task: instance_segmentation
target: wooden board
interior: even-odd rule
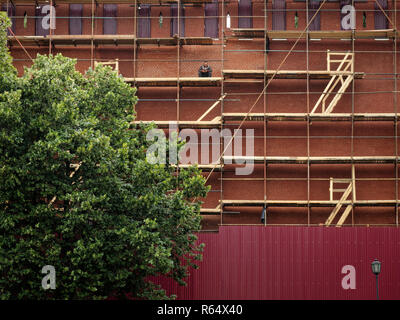
[[[179,121],[179,129],[180,128],[219,128],[221,125],[219,121],[220,120],[213,121],[215,120],[211,121]],[[135,121],[131,124],[137,125],[141,123],[148,124],[152,123],[156,124],[158,128],[162,128],[164,129],[169,128],[171,124],[173,124],[177,125],[178,123],[176,120],[172,120],[174,121]]]
[[[309,207],[307,206],[316,207],[335,207],[338,201],[320,200],[313,200],[309,201],[305,200],[223,200],[219,202],[225,207],[263,207],[264,205],[268,207]],[[371,207],[379,206],[380,207],[391,207],[396,206],[396,203],[400,203],[400,200],[358,200],[354,203],[354,206]],[[351,200],[343,201],[343,204],[353,204],[352,203]]]
[[[298,39],[299,37],[302,39],[306,39],[307,33],[300,30],[286,30],[282,31],[268,30],[266,31],[262,28],[254,28],[250,29],[246,28],[232,28],[233,36],[237,38],[264,38],[266,32],[269,39]],[[323,30],[321,31],[309,31],[308,33],[309,39],[348,39],[346,40],[352,39],[353,32],[350,30]],[[396,31],[392,29],[384,29],[380,30],[354,30],[354,39],[365,39],[388,38],[394,38],[396,34]]]
[[[223,166],[224,165],[219,164],[215,165],[211,164],[197,164],[197,167],[203,171],[205,171],[205,172],[213,170],[216,171],[220,170]],[[187,168],[194,165],[188,164],[180,164],[179,167],[182,168]]]
[[[177,3],[179,0],[142,0],[136,2],[139,4],[162,4]],[[133,5],[135,2],[131,0],[97,0],[93,3],[104,4],[102,3],[124,4],[128,4]],[[53,0],[53,3],[60,4],[69,4],[73,3],[84,4],[88,4],[92,3],[92,0]],[[199,4],[212,2],[212,0],[181,0],[181,3],[188,3]],[[11,0],[15,4],[35,4],[35,1],[29,0]],[[38,1],[38,3],[44,3],[48,1]]]
[[[223,95],[201,115],[200,118],[197,119],[197,121],[202,121],[216,106],[225,98],[227,94],[225,94]]]
[[[216,208],[201,208],[200,211],[201,214],[204,215],[215,215],[220,214],[220,209]]]
[[[350,205],[348,205],[340,218],[336,225],[336,227],[341,227],[344,223],[351,211],[352,210],[352,206]]]
[[[265,157],[261,156],[256,156],[252,157],[246,156],[223,156],[223,160],[225,164],[231,163],[235,164],[236,160],[240,163],[249,162],[251,159],[256,164],[263,164],[264,160],[267,164],[307,164],[307,163],[314,164],[351,164],[353,163],[363,164],[390,163],[394,163],[398,161],[399,157],[391,156],[358,156],[350,157],[346,156],[330,157],[291,157],[269,156]]]
[[[304,70],[279,70],[277,73],[276,70],[223,70],[223,74],[225,79],[263,79],[264,76],[268,79],[272,77],[275,73],[274,79],[307,79],[307,74],[309,77],[309,79],[330,79],[334,75],[351,75],[351,72],[341,72],[322,70],[312,70],[308,71]],[[365,73],[361,72],[355,72],[353,76],[357,79],[361,79],[365,77]]]
[[[268,121],[306,121],[308,118],[311,121],[351,121],[353,117],[355,121],[393,121],[400,116],[400,113],[357,113],[353,114],[349,113],[332,113],[328,114],[316,113],[313,114],[301,113],[250,113],[245,120],[250,121],[264,121],[264,119]],[[224,113],[222,117],[224,121],[240,121],[244,119],[247,113]]]
[[[149,87],[174,87],[178,85],[178,77],[168,77],[166,78],[125,78],[125,81],[134,85],[138,87],[144,87],[142,86]],[[179,77],[179,86],[194,87],[220,86],[221,84],[222,78],[218,77]]]
[[[208,37],[196,37],[176,38],[172,37],[166,38],[137,38],[133,35],[56,35],[46,36],[47,37],[41,36],[8,36],[8,43],[13,46],[17,46],[19,41],[25,46],[29,47],[30,46],[38,47],[49,46],[50,39],[53,46],[89,46],[93,43],[95,46],[102,45],[108,45],[123,46],[128,45],[133,47],[136,38],[136,44],[141,45],[173,46],[178,44],[183,45],[213,45],[213,39]]]
[[[342,207],[350,194],[351,194],[352,190],[352,181],[348,186],[343,194],[337,203],[334,209],[331,213],[327,219],[325,223],[327,226],[331,224],[336,216],[339,212]]]

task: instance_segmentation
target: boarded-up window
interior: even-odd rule
[[[150,18],[151,12],[151,6],[149,5],[143,5],[142,3],[138,9],[138,27],[137,36],[140,38],[150,38],[151,36],[151,22]]]
[[[174,35],[178,35],[178,4],[172,4],[171,7],[171,17],[170,34],[172,38]],[[179,25],[179,29],[180,37],[184,37],[185,35],[185,18],[184,9],[183,5],[180,5],[180,10],[179,21],[180,21]]]
[[[310,0],[308,3],[308,22],[312,21],[309,26],[309,30],[312,31],[319,30],[321,29],[320,16],[320,11],[317,10],[319,9],[320,5],[320,0]],[[315,18],[314,16],[315,14]]]
[[[286,1],[284,0],[273,0],[272,9],[272,29],[275,30],[286,30]]]
[[[103,23],[103,34],[117,34],[117,18],[116,20],[117,14],[117,5],[115,4],[104,4],[103,7],[103,14],[104,18]]]
[[[7,7],[7,4],[3,4],[1,7],[1,11],[7,12],[8,17],[10,18],[12,24],[11,29],[15,34],[15,26],[16,22],[15,15],[15,7],[13,4],[9,3]],[[11,33],[8,29],[7,31],[7,35],[11,35]]]
[[[344,18],[349,15],[349,12],[345,13],[342,13],[342,8],[347,5],[352,5],[352,0],[340,0],[340,20],[341,30],[345,30],[342,24]]]
[[[238,27],[241,28],[251,28],[253,27],[252,6],[252,1],[250,0],[239,0],[238,9],[238,17],[239,15],[238,23]]]
[[[388,9],[388,5],[387,0],[377,0],[382,8],[385,12],[385,13],[382,11],[376,2],[374,4],[374,10],[375,8],[374,17],[375,28],[376,30],[381,29],[388,29],[388,20],[385,15],[389,14],[385,11]]]
[[[218,17],[219,13],[218,6],[218,0],[213,0],[213,3],[207,3],[206,2],[204,12],[205,10],[205,17],[204,24],[205,22],[205,27],[204,31],[205,37],[218,38],[219,34],[219,21]]]
[[[35,34],[38,36],[47,36],[49,33],[50,27],[49,23],[43,23],[43,17],[47,16],[49,13],[49,9],[46,13],[46,9],[45,11],[44,9],[45,13],[42,13],[42,9],[44,6],[45,5],[40,5],[35,8],[35,18],[36,16],[35,23]]]
[[[82,23],[83,9],[83,5],[81,4],[70,4],[69,7],[69,18],[70,16],[69,23],[69,33],[72,35],[81,35],[82,33]]]

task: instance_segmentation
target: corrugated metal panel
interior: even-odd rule
[[[188,281],[188,286],[183,288],[177,286],[170,281],[161,281],[168,293],[176,293],[180,299],[376,299],[375,278],[371,271],[371,262],[377,257],[382,263],[382,271],[379,277],[381,299],[400,299],[400,229],[392,228],[374,228],[272,227],[242,226],[238,227],[221,227],[218,234],[208,233],[199,233],[199,241],[206,244],[203,260],[200,264],[200,269],[192,271]],[[343,290],[341,283],[344,276],[341,272],[344,265],[353,265],[356,270],[356,290]]]

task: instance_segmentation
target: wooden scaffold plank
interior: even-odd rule
[[[262,206],[271,207],[334,207],[337,205],[338,201],[322,200],[309,200],[311,201],[303,200],[237,200],[233,200],[225,199],[220,202],[223,207],[264,207]],[[352,200],[347,200],[342,202],[343,205],[352,205],[355,207],[395,207],[400,201],[396,200],[358,200],[355,202],[350,201]]]
[[[210,121],[189,121],[179,120],[179,128],[194,128],[192,129],[201,128],[219,128],[220,126],[220,117],[217,117]],[[174,124],[175,124],[176,126],[177,122],[176,120],[166,121],[158,121],[154,120],[144,121],[141,120],[137,121],[133,121],[132,124],[134,125],[138,125],[141,123],[145,124],[149,124],[153,123],[157,125],[158,128],[166,129],[170,127],[170,126]]]
[[[222,116],[223,121],[242,121],[246,116],[246,120],[251,121],[264,121],[264,119],[268,121],[307,121],[308,118],[312,121],[350,121],[354,118],[354,121],[394,121],[399,118],[399,113],[353,113],[332,113],[328,114],[316,113],[312,114],[302,113],[252,113],[248,114],[244,113],[223,113]]]
[[[354,74],[350,71],[343,71],[313,70],[279,70],[277,73],[276,70],[223,70],[224,79],[228,82],[241,82],[232,80],[255,79],[263,79],[264,75],[269,80],[276,73],[273,79],[307,79],[307,74],[309,77],[309,79],[331,79],[332,76],[351,75]],[[356,79],[361,79],[365,77],[365,73],[361,72],[355,72],[353,77]],[[233,79],[230,81],[228,80]]]
[[[309,31],[308,34],[310,40],[319,39],[333,39],[342,40],[340,39],[351,40],[353,36],[355,40],[369,39],[392,38],[396,37],[396,31],[393,29],[383,29],[379,30],[357,30],[353,31],[339,30],[329,30]],[[290,30],[266,30],[262,28],[232,28],[233,36],[235,38],[264,38],[265,36],[270,39],[307,39],[307,33],[302,33],[302,31]]]
[[[174,87],[178,86],[185,87],[183,86],[190,87],[201,87],[220,86],[221,84],[222,78],[218,77],[172,77],[142,78],[136,77],[138,78],[125,78],[126,82],[138,87]]]
[[[305,156],[301,157],[297,157],[267,156],[266,157],[260,156],[223,156],[222,159],[225,164],[245,163],[264,164],[264,163],[271,164],[308,164],[306,163],[315,164],[371,164],[396,163],[399,157],[393,156],[353,156],[355,157],[346,156],[307,157]]]
[[[48,46],[50,42],[54,46],[91,46],[92,42],[96,46],[102,45],[123,46],[127,46],[142,45],[172,46],[181,45],[213,45],[213,39],[208,37],[188,37],[178,38],[174,37],[162,38],[137,38],[133,35],[123,35],[119,34],[117,35],[60,35],[38,36],[8,36],[8,42],[13,46],[18,44],[18,41],[28,47]]]
[[[145,4],[154,4],[152,5],[169,4],[178,3],[179,0],[143,0],[139,1],[136,3]],[[96,4],[133,4],[132,0],[95,0]],[[56,3],[59,4],[88,4],[92,3],[92,0],[57,0]],[[33,0],[11,0],[15,4],[22,5],[22,4],[26,5],[40,3],[48,3],[48,1],[42,0],[37,1]],[[183,4],[198,4],[209,3],[213,0],[180,0]]]

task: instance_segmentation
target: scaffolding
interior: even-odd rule
[[[145,108],[144,104],[155,100],[141,97],[142,87],[146,90],[174,89],[175,117],[170,121],[157,114],[150,120],[138,118],[133,124],[155,122],[160,128],[169,129],[172,120],[177,131],[184,129],[227,129],[256,128],[258,133],[254,138],[263,140],[255,156],[230,156],[225,154],[228,148],[222,135],[219,142],[220,156],[217,162],[197,164],[212,187],[213,206],[206,200],[201,212],[203,216],[217,217],[219,225],[233,225],[239,209],[240,221],[245,221],[246,210],[265,210],[261,224],[265,226],[286,224],[270,222],[269,212],[275,208],[303,208],[306,212],[306,220],[297,224],[332,226],[383,225],[399,226],[398,166],[397,47],[399,34],[397,30],[397,1],[391,0],[389,9],[383,9],[378,1],[367,1],[360,4],[365,6],[377,3],[389,22],[388,29],[370,30],[309,30],[310,23],[319,12],[323,12],[325,18],[339,10],[332,10],[333,2],[322,1],[317,12],[309,10],[308,1],[300,2],[287,1],[290,6],[286,11],[288,16],[298,11],[303,15],[302,30],[271,30],[270,16],[274,14],[273,3],[253,0],[253,20],[257,19],[257,28],[226,28],[227,13],[238,3],[233,1],[191,0],[65,0],[49,1],[8,0],[1,2],[7,6],[29,6],[45,3],[55,6],[80,3],[90,6],[90,34],[75,35],[50,33],[46,36],[10,34],[8,42],[12,52],[22,46],[33,52],[44,49],[50,53],[79,48],[90,51],[89,58],[79,59],[93,67],[99,64],[113,65],[129,84],[138,88],[139,108]],[[138,36],[138,8],[144,4],[151,4],[154,9],[177,5],[177,33],[170,37],[154,37],[144,38]],[[218,38],[196,36],[181,37],[181,19],[203,20],[205,14],[181,17],[181,7],[193,8],[199,12],[206,4],[218,5]],[[131,33],[111,35],[97,34],[99,21],[98,6],[110,3],[128,5],[132,14],[123,18],[133,20]],[[207,78],[184,75],[186,65],[197,63],[203,59],[185,51],[186,46],[208,48],[211,60],[218,65],[218,74]],[[356,198],[356,184],[387,182],[394,188],[390,199],[365,199],[367,192]],[[270,191],[276,183],[300,182],[306,194],[302,199],[274,199]],[[319,139],[336,139],[348,145],[346,155],[317,156],[312,143]],[[360,155],[359,146],[362,139],[367,141],[392,139],[393,149],[390,155]],[[357,99],[368,95],[391,97],[393,108],[388,112],[379,107],[369,106],[374,112],[360,112]],[[282,142],[290,139],[303,141],[301,153],[295,156],[276,155],[269,145],[274,139]],[[371,72],[359,69],[358,64],[364,54],[375,54],[384,56],[389,67],[383,72]],[[388,207],[391,214],[389,223],[357,221],[363,208]],[[254,184],[261,185],[252,199],[245,198],[226,200],[227,184],[243,186],[242,181],[249,186]],[[392,135],[358,135],[356,124],[393,124]],[[162,62],[174,64],[174,72],[170,67],[168,76],[148,76],[139,63],[157,64]],[[232,56],[243,58],[247,55],[262,55],[262,64],[252,69],[235,69]],[[183,98],[183,88],[214,88],[217,96],[208,100],[203,97]],[[345,125],[346,136],[313,134],[319,124],[332,128],[332,124]],[[390,83],[391,90],[374,89],[363,92],[356,89],[356,84],[363,81],[383,82]],[[249,177],[238,177],[233,172],[238,163],[253,162],[257,171]],[[339,176],[315,177],[312,167],[331,164]],[[279,99],[286,97],[295,100],[301,95],[295,112],[280,111]],[[169,50],[166,58],[149,58],[142,50],[146,47],[147,52],[175,47],[174,57]],[[326,199],[315,200],[313,184],[317,181],[328,186],[324,192]],[[296,125],[302,125],[303,135],[273,135],[273,131],[297,129]],[[115,58],[103,59],[96,53],[106,47],[115,49]],[[186,100],[202,104],[201,113],[187,112]],[[301,57],[303,68],[286,68],[287,64],[297,64],[288,60],[294,55]],[[291,82],[306,89],[292,91],[272,88],[275,84],[287,88]],[[299,166],[305,177],[279,175]],[[317,222],[312,217],[312,208],[327,208]],[[379,167],[390,167],[391,177],[378,177]],[[122,48],[131,52],[131,59],[121,59],[117,53]],[[320,67],[325,60],[325,67],[310,68],[316,56]],[[239,108],[235,103],[242,98],[250,103]],[[365,177],[363,165],[367,165],[374,174]],[[230,14],[231,19],[239,19],[239,15]],[[129,66],[129,77],[124,66]],[[347,3],[357,7],[353,0]],[[371,42],[376,50],[368,47]],[[177,170],[186,166],[178,165]],[[330,47],[340,47],[336,51]],[[362,174],[356,177],[356,171]]]

